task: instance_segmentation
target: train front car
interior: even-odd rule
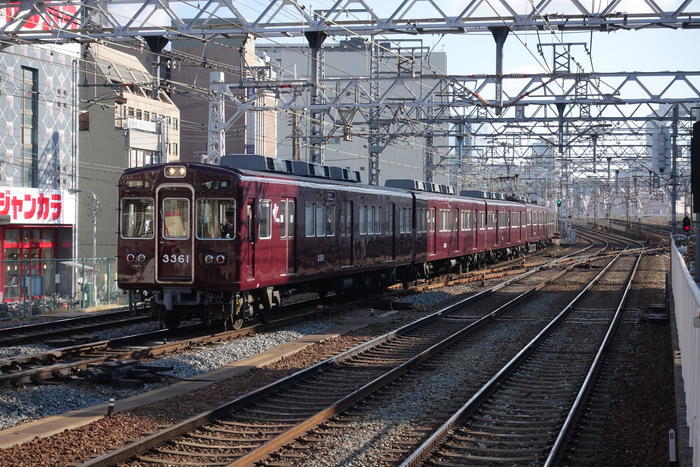
[[[220,167],[197,164],[165,164],[126,170],[119,180],[118,286],[129,293],[130,305],[140,302],[148,302],[154,311],[162,316],[169,328],[176,328],[183,317],[195,313],[206,319],[224,321],[229,328],[241,327],[244,318],[235,302],[238,289],[236,253],[240,247],[236,232],[238,177],[234,172]]]

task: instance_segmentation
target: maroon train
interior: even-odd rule
[[[293,290],[352,292],[364,291],[398,282],[406,282],[444,270],[461,270],[510,257],[545,244],[553,235],[554,212],[544,207],[522,202],[454,195],[450,188],[406,180],[389,180],[386,188],[359,184],[359,173],[333,167],[254,156],[225,155],[219,166],[190,163],[145,166],[125,171],[119,183],[118,285],[129,293],[130,304],[146,300],[163,313],[169,326],[176,326],[184,313],[194,311],[206,319],[223,319],[228,327],[240,327],[245,320],[257,316],[265,320],[280,302],[280,294]]]

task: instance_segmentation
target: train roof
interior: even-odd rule
[[[409,195],[411,192],[421,199],[466,199],[471,201],[502,205],[528,205],[544,208],[543,206],[516,199],[508,199],[502,195],[494,193],[477,191],[463,191],[456,195],[453,187],[406,179],[386,180],[386,186],[377,186],[360,183],[359,172],[300,161],[292,161],[253,155],[226,155],[221,157],[221,166],[192,162],[183,162],[152,165],[128,169],[124,171],[123,176],[127,176],[163,169],[168,166],[175,165],[217,171],[233,172],[242,177],[258,177],[293,181],[310,185],[329,185],[348,189]]]

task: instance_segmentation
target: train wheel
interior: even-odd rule
[[[240,315],[233,315],[228,317],[225,321],[225,326],[226,330],[239,330],[243,327],[244,323],[244,318]]]

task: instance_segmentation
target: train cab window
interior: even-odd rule
[[[189,200],[185,198],[165,198],[163,201],[163,238],[168,239],[185,239],[189,238]]]
[[[271,238],[271,204],[270,200],[260,200],[259,206],[258,229],[258,235],[259,239],[267,239]]]
[[[220,199],[204,198],[197,201],[197,218],[196,237],[199,239],[234,239],[236,235],[236,207],[235,200],[231,199]]]
[[[149,198],[125,198],[122,200],[121,223],[121,236],[124,238],[153,238],[153,200]]]

